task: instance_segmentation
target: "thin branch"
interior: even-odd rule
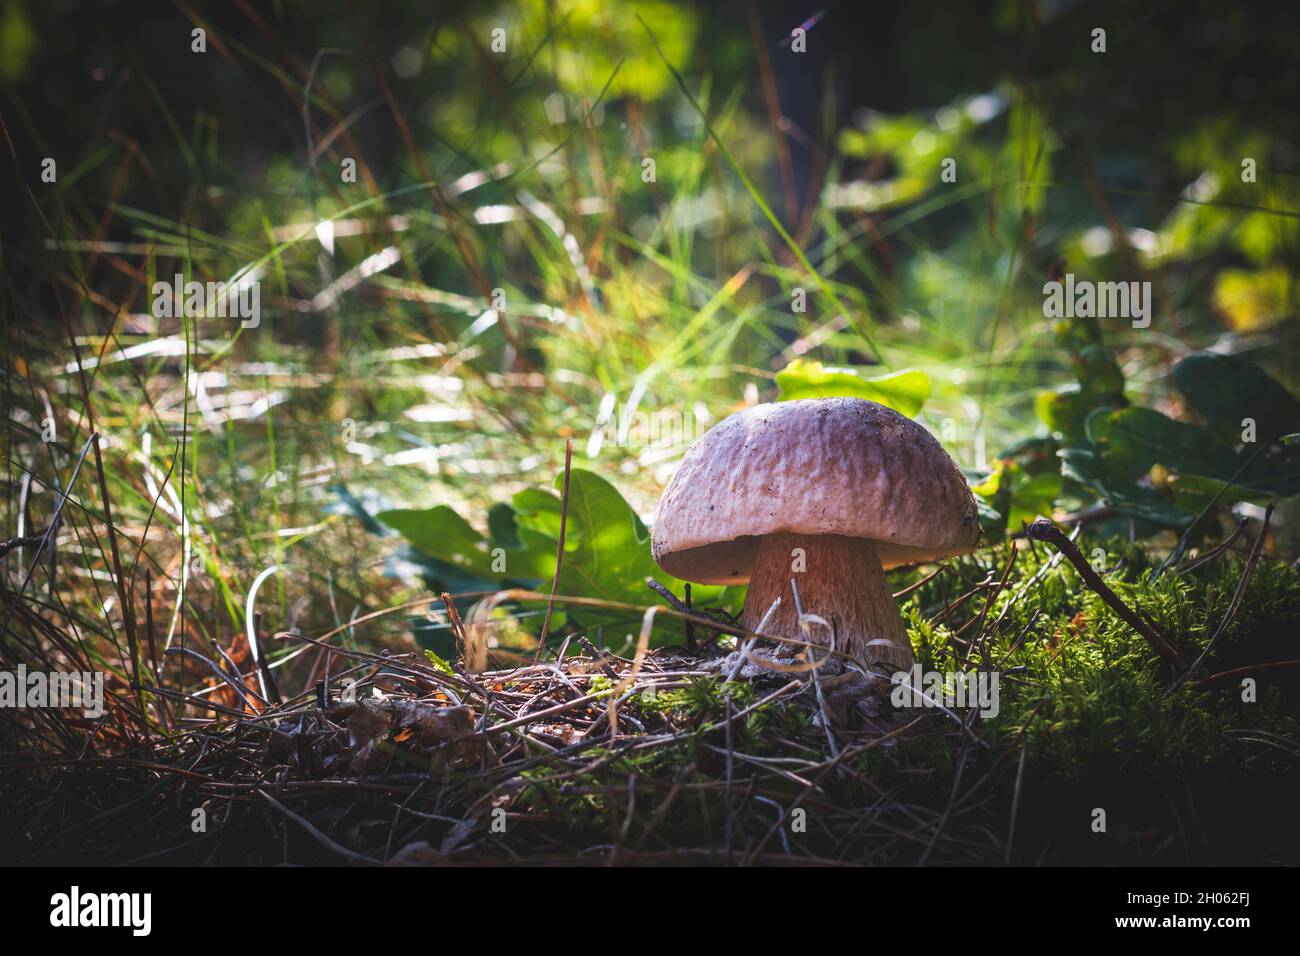
[[[1191,676],[1209,654],[1239,610],[1247,588],[1259,559],[1268,530],[1274,507],[1270,502],[1266,510],[1261,529],[1253,545],[1243,573],[1238,583],[1228,609],[1216,630],[1200,654],[1184,674],[1175,681],[1168,691],[1166,696],[1175,693]]]
[[[1127,623],[1142,636],[1159,656],[1180,668],[1188,667],[1186,658],[1170,641],[1158,633],[1116,595],[1087,562],[1076,545],[1065,536],[1049,519],[1040,517],[1027,528],[1027,536],[1032,540],[1043,541],[1054,545],[1074,566],[1089,587],[1096,593]]]

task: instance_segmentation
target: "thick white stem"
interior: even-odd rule
[[[800,627],[790,580],[796,581],[803,612],[820,616],[834,625],[836,649],[879,671],[909,670],[916,660],[872,540],[835,535],[801,535],[784,533],[766,536],[759,545],[740,622],[753,630],[779,595],[782,603],[762,630],[769,635],[830,645],[833,637],[827,628],[814,624],[809,639]]]

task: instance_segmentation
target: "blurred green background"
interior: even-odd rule
[[[545,581],[566,438],[595,496],[616,489],[569,544],[588,593],[648,604],[639,556],[613,570],[593,540],[600,528],[617,527],[608,547],[641,555],[657,496],[691,438],[744,404],[803,394],[856,393],[897,404],[935,432],[984,497],[990,541],[1039,514],[1107,509],[1105,530],[1173,542],[1220,511],[1293,495],[1296,457],[1279,444],[1255,460],[1213,398],[1244,387],[1249,413],[1269,419],[1265,445],[1295,430],[1297,258],[1300,8],[1293,3],[598,3],[132,3],[0,0],[0,74],[8,181],[3,221],[9,527],[41,527],[93,424],[105,437],[115,516],[167,607],[183,585],[199,631],[218,636],[242,629],[244,595],[259,570],[281,564],[266,627],[331,627],[438,586],[462,591]],[[1043,316],[1043,283],[1068,273],[1090,281],[1150,281],[1155,303],[1148,329],[1122,319],[1059,323]],[[151,287],[179,272],[202,281],[258,279],[261,324],[155,317]],[[75,542],[86,587],[108,571],[102,542]],[[1194,367],[1176,382],[1174,364],[1204,349],[1245,363]],[[422,511],[401,529],[416,548],[394,551],[388,508]],[[420,616],[378,623],[381,635],[444,627]],[[1294,526],[1281,510],[1272,547],[1285,553]],[[498,573],[487,558],[500,545],[516,564]],[[42,181],[43,158],[56,160],[57,180]],[[88,589],[86,619],[106,616]],[[57,424],[54,442],[39,441],[47,417]],[[1230,484],[1248,464],[1253,490]]]

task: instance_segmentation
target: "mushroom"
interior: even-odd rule
[[[811,627],[811,641],[833,647],[866,664],[907,671],[914,663],[912,648],[884,574],[885,569],[972,551],[980,534],[976,503],[964,476],[935,438],[922,426],[882,405],[853,397],[798,400],[749,407],[716,424],[690,448],[662,496],[653,526],[652,551],[657,564],[680,579],[709,584],[749,583],[740,623],[755,631],[778,597],[781,602],[761,630],[768,635],[805,641],[790,583],[795,579],[802,611],[825,618],[832,628]]]

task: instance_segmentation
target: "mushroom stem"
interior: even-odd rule
[[[807,535],[781,533],[764,536],[759,545],[740,622],[754,630],[777,596],[782,602],[763,629],[765,634],[830,646],[832,632],[814,622],[807,638],[800,627],[790,580],[795,579],[804,612],[822,617],[835,627],[836,648],[865,664],[889,671],[911,669],[915,660],[907,634],[888,585],[873,540],[836,535]]]

